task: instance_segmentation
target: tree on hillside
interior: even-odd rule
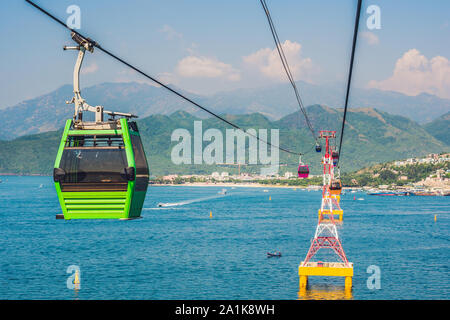
[[[384,170],[380,172],[379,178],[384,181],[389,182],[395,181],[397,177],[395,173],[390,170]]]

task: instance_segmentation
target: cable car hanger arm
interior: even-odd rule
[[[82,121],[82,115],[83,111],[89,111],[95,113],[95,123],[103,122],[103,114],[105,113],[113,117],[118,116],[123,116],[129,118],[138,118],[138,116],[129,113],[111,112],[113,111],[104,110],[103,106],[91,106],[82,98],[81,94],[79,81],[81,68],[84,58],[86,50],[92,53],[94,52],[94,47],[93,43],[83,37],[79,35],[72,31],[71,35],[72,39],[79,45],[77,46],[64,46],[62,50],[79,50],[76,63],[74,68],[73,77],[73,87],[74,97],[70,101],[66,101],[67,104],[75,104],[74,121]]]

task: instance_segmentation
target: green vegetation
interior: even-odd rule
[[[369,186],[390,185],[394,184],[398,186],[407,185],[418,182],[435,173],[436,171],[441,169],[445,171],[450,169],[450,162],[439,163],[435,164],[414,164],[402,166],[397,166],[392,162],[390,163],[380,164],[352,173],[344,174],[342,177],[342,181],[345,186]],[[450,174],[444,174],[448,177]]]
[[[447,145],[450,145],[450,112],[449,112],[437,119],[425,125],[424,126],[425,130],[437,139],[441,141]]]
[[[344,137],[343,154],[341,160],[342,172],[351,172],[370,165],[400,159],[445,151],[449,149],[449,146],[435,139],[416,123],[401,116],[395,116],[373,109],[351,109],[347,117],[348,123]],[[154,176],[172,174],[210,174],[215,171],[227,171],[231,174],[237,174],[238,168],[234,166],[206,165],[175,165],[171,160],[172,147],[179,142],[171,142],[171,135],[174,130],[180,128],[186,129],[193,135],[193,122],[200,119],[186,112],[179,111],[169,116],[163,115],[153,115],[138,121],[139,126],[150,168],[150,173]],[[33,174],[51,174],[62,131],[55,131],[23,137],[10,141],[0,141],[0,173]],[[313,139],[305,124],[297,119],[300,113],[296,112],[277,121],[271,121],[260,114],[223,116],[244,128],[263,129],[280,129],[280,145],[286,148],[305,153],[302,160],[309,165],[311,174],[317,174],[321,172],[320,154],[313,151]],[[316,130],[326,129],[339,131],[342,118],[342,110],[318,105],[308,107],[308,112]],[[287,171],[296,173],[298,164],[298,156],[280,152],[280,164],[287,164],[280,167],[280,175]],[[225,138],[225,129],[231,128],[215,118],[203,119],[203,132],[209,128],[220,128]],[[261,165],[256,166],[241,166],[241,172],[260,173]],[[382,179],[389,180],[395,179],[386,172]],[[210,143],[204,142],[203,147]]]
[[[306,187],[310,185],[322,185],[323,180],[322,177],[315,177],[308,179],[299,179],[295,177],[287,180],[276,179],[268,180],[260,180],[256,182],[263,184],[293,186]]]
[[[136,114],[143,118],[156,114],[170,115],[178,110],[193,112],[200,117],[204,117],[205,113],[163,88],[143,83],[129,82],[124,83],[112,82],[82,88],[83,96],[90,105],[103,105],[104,109]],[[67,118],[71,118],[73,113],[73,107],[65,105],[64,101],[69,100],[73,95],[73,88],[71,84],[63,86],[52,92],[20,103],[2,110],[2,119],[6,119],[0,127],[0,140],[12,139],[25,135],[33,134],[56,130],[61,127]],[[256,111],[272,119],[278,119],[295,111],[298,107],[292,93],[292,89],[288,83],[257,88],[243,88],[218,93],[211,95],[199,95],[176,88],[192,99],[218,113],[225,112],[229,114],[247,114]],[[372,107],[394,114],[405,116],[419,123],[423,123],[434,120],[449,110],[449,100],[439,98],[433,95],[423,93],[416,96],[411,96],[374,89],[352,88],[352,94],[351,101],[353,106],[362,107]],[[297,84],[302,94],[305,105],[310,105],[320,101],[324,104],[334,106],[342,105],[342,89],[339,83],[323,85],[315,85],[298,80]],[[64,70],[69,73],[72,67],[68,64]],[[90,119],[90,115],[85,114],[85,120]]]
[[[322,185],[322,177],[316,177],[308,179],[299,179],[295,177],[286,180],[284,179],[268,179],[254,180],[250,181],[237,179],[219,180],[212,179],[208,181],[204,178],[198,177],[188,177],[190,178],[177,177],[172,181],[164,180],[162,176],[159,176],[151,179],[151,183],[156,184],[173,184],[198,183],[203,183],[207,182],[212,183],[234,183],[238,184],[245,183],[249,183],[270,185],[293,186],[306,187],[310,185]]]

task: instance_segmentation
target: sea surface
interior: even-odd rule
[[[109,220],[56,220],[55,215],[61,212],[51,177],[23,177],[1,176],[0,195],[0,299],[449,299],[450,289],[449,267],[450,249],[450,197],[383,197],[369,196],[363,193],[347,193],[341,197],[341,206],[344,211],[344,221],[339,233],[348,260],[354,263],[353,289],[350,294],[344,290],[344,278],[311,277],[307,291],[299,291],[298,265],[305,257],[315,230],[321,197],[321,192],[278,188],[243,188],[227,188],[227,195],[218,194],[222,187],[149,186],[141,219],[129,221]],[[74,273],[66,271],[73,265],[80,269],[80,288],[68,289],[67,280]],[[379,289],[373,288],[374,280],[367,271],[369,266],[379,270]],[[282,251],[282,258],[267,258],[266,252]],[[335,256],[322,252],[324,261],[338,261]],[[171,207],[157,208],[159,202],[172,203]]]

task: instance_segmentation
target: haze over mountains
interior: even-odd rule
[[[136,113],[142,118],[154,114],[163,114],[168,115],[178,110],[183,110],[200,117],[206,117],[205,113],[162,88],[140,83],[105,83],[83,89],[82,94],[90,105],[103,105],[107,110]],[[63,102],[73,97],[72,86],[66,85],[50,93],[27,101],[14,106],[2,109],[2,126],[0,126],[0,140],[11,139],[24,135],[56,130],[63,126],[65,119],[72,117],[73,105],[67,105]],[[189,97],[210,109],[221,114],[245,114],[258,112],[272,120],[277,120],[298,110],[292,90],[287,84],[281,84],[264,88],[244,89],[218,93],[210,96],[203,96],[190,93],[186,93]],[[421,124],[433,121],[450,110],[450,100],[427,94],[422,94],[413,97],[394,92],[383,91],[375,89],[365,89],[353,88],[349,104],[353,108],[373,108],[393,114],[405,116]],[[314,85],[304,82],[297,82],[305,105],[320,104],[336,107],[342,107],[344,100],[344,88],[337,85]]]

